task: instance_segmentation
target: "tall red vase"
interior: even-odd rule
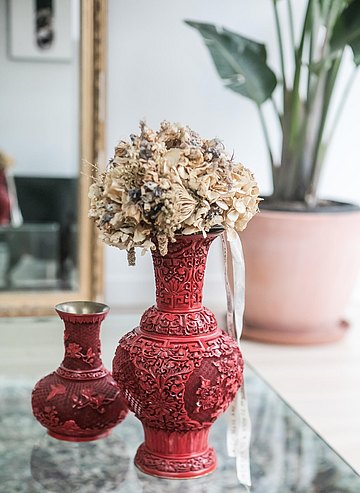
[[[120,340],[113,363],[113,374],[129,407],[141,421],[144,429],[144,442],[137,451],[135,463],[142,471],[152,475],[169,478],[189,478],[202,476],[211,472],[216,468],[216,456],[213,448],[209,447],[208,438],[210,427],[216,419],[230,404],[242,382],[243,374],[243,360],[237,344],[229,335],[219,329],[213,313],[202,305],[202,293],[207,254],[211,243],[219,233],[210,233],[205,239],[202,235],[178,236],[175,243],[169,244],[168,254],[163,257],[157,251],[153,251],[153,257],[156,285],[156,305],[148,309],[143,315],[139,326]]]
[[[55,307],[58,314],[63,321],[65,326],[64,338],[65,352],[63,361],[56,371],[40,380],[34,388],[32,395],[32,405],[34,416],[43,426],[47,428],[50,435],[58,439],[70,441],[87,441],[94,440],[107,436],[113,427],[122,421],[127,413],[127,407],[120,394],[119,388],[109,372],[104,368],[101,358],[101,350],[99,334],[101,324],[110,309],[106,305],[99,303],[78,301],[60,304]]]

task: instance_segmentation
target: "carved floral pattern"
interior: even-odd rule
[[[198,311],[185,313],[169,313],[159,310],[154,306],[146,310],[141,319],[140,327],[143,331],[172,336],[185,336],[206,334],[210,332],[214,332],[217,328],[216,320],[212,312],[205,307]]]
[[[98,379],[107,376],[108,372],[104,367],[100,367],[94,370],[85,371],[79,370],[70,370],[61,366],[57,368],[56,373],[63,378],[70,380],[82,380],[80,381]]]
[[[66,393],[66,389],[64,385],[62,384],[55,384],[57,385],[50,384],[51,390],[47,397],[47,401],[51,400],[55,397],[59,395],[63,395]]]
[[[170,312],[174,309],[178,311],[196,308],[201,308],[202,298],[202,292],[208,249],[215,236],[210,235],[205,239],[200,235],[196,236],[184,236],[179,240],[169,246],[169,253],[164,257],[156,250],[153,251],[153,258],[158,308]]]
[[[129,407],[146,426],[175,431],[184,431],[200,429],[211,424],[229,405],[242,381],[242,362],[236,342],[226,334],[219,330],[213,338],[185,343],[181,343],[177,340],[169,342],[155,341],[135,330],[120,342],[119,348],[127,352],[134,369],[134,374],[130,375],[126,369],[127,363],[124,358],[119,363],[119,371],[114,370],[114,377],[126,391]],[[186,384],[195,370],[201,370],[201,365],[204,359],[209,359],[214,367],[215,381],[213,391],[214,395],[204,392],[200,393],[196,411],[212,409],[206,422],[194,420],[189,417],[185,400]],[[226,363],[221,363],[220,358],[226,358]],[[200,392],[203,388],[203,384],[199,383]]]
[[[60,420],[58,416],[58,413],[55,406],[45,406],[42,410],[36,407],[33,410],[35,415],[40,422],[45,426],[49,428],[58,427],[60,423]]]
[[[141,445],[138,450],[135,459],[135,463],[140,464],[142,468],[146,469],[155,470],[161,473],[166,473],[170,476],[178,473],[182,474],[187,473],[195,473],[199,471],[203,471],[214,467],[216,463],[216,456],[213,448],[209,448],[206,452],[198,456],[181,459],[158,457],[154,454],[149,453],[146,449],[144,445]]]
[[[210,380],[205,378],[201,376],[201,385],[196,392],[196,395],[199,396],[197,403],[197,407],[195,412],[199,412],[201,410],[205,410],[212,409],[218,403],[219,389],[219,377],[216,382],[216,385],[212,385]]]
[[[95,410],[101,414],[105,413],[105,406],[109,404],[115,400],[119,394],[119,390],[116,390],[112,396],[111,396],[96,392],[93,388],[83,388],[79,395],[73,394],[72,399],[73,402],[72,407],[76,409],[82,409],[88,406]]]
[[[72,342],[66,346],[65,354],[67,357],[79,359],[90,365],[94,362],[96,355],[90,346],[87,350],[86,353],[83,353],[83,349],[79,344]]]

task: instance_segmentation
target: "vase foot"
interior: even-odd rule
[[[312,331],[308,330],[294,329],[283,330],[285,329],[276,329],[272,327],[259,327],[253,326],[245,322],[243,333],[243,339],[273,344],[296,345],[310,345],[323,344],[335,342],[344,337],[349,327],[349,322],[342,320],[331,327],[327,327],[322,330],[316,328]]]
[[[48,435],[56,439],[71,442],[85,442],[94,441],[100,439],[105,438],[110,435],[111,431],[111,430],[106,431],[106,432],[95,435],[89,437],[85,436],[75,436],[63,435],[56,433],[52,432],[48,429]]]
[[[216,469],[217,465],[216,457],[214,449],[210,448],[203,453],[199,454],[185,455],[161,455],[155,454],[146,449],[145,444],[142,444],[138,449],[134,461],[136,466],[143,472],[153,476],[169,479],[189,479],[204,476],[211,473]]]

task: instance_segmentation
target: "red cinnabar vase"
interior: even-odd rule
[[[113,363],[113,374],[129,407],[143,423],[145,440],[136,453],[135,463],[144,473],[167,478],[189,478],[202,476],[211,472],[216,468],[215,450],[207,445],[210,426],[232,401],[242,381],[243,360],[237,344],[231,337],[219,328],[212,312],[202,305],[202,291],[208,250],[213,240],[219,233],[211,233],[204,239],[202,235],[178,236],[175,243],[169,244],[168,254],[163,257],[157,251],[153,251],[153,257],[156,285],[156,305],[148,309],[143,315],[139,326],[120,340]]]
[[[120,394],[119,388],[109,372],[104,367],[101,360],[101,349],[99,336],[100,326],[110,308],[100,303],[78,301],[59,304],[55,308],[65,326],[64,338],[65,352],[64,359],[60,366],[52,373],[40,380],[36,385],[32,394],[32,405],[34,416],[43,426],[47,428],[50,435],[61,440],[74,441],[88,441],[97,439],[107,436],[113,427],[122,421],[127,413],[127,407]]]

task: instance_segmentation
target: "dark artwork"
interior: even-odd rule
[[[73,279],[77,264],[77,216],[78,184],[77,179],[69,178],[35,177],[16,176],[15,181],[19,205],[24,223],[19,227],[14,227],[10,225],[0,228],[0,243],[6,244],[7,254],[6,272],[1,273],[3,277],[0,288],[8,291],[16,288],[12,280],[14,272],[27,256],[44,261],[55,261],[56,267],[52,285],[46,284],[31,284],[22,286],[23,289],[73,289]]]
[[[35,37],[37,46],[42,50],[46,50],[51,48],[55,37],[54,30],[53,22],[54,14],[54,9],[53,0],[36,0],[35,5]]]

